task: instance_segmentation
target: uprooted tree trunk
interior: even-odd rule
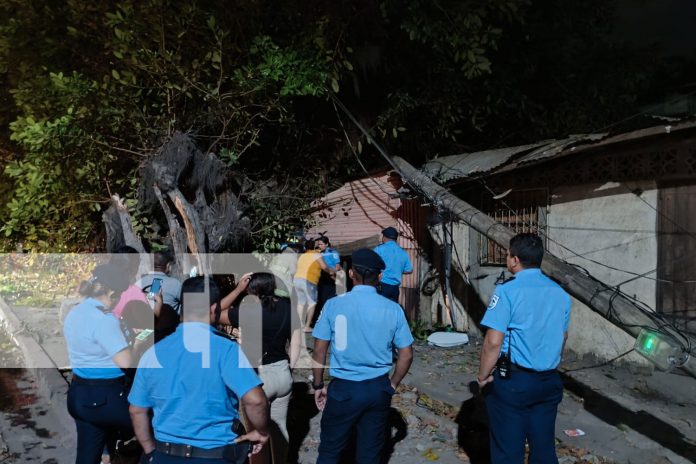
[[[152,221],[162,221],[168,232],[165,242],[170,243],[180,273],[187,273],[195,264],[201,273],[207,273],[210,267],[203,259],[203,254],[229,250],[237,250],[248,239],[250,232],[250,222],[244,215],[244,206],[234,192],[230,173],[226,165],[212,153],[203,154],[188,135],[177,133],[141,168],[138,195],[140,211]],[[140,251],[144,251],[144,246],[133,230],[132,219],[123,203],[115,196],[110,207],[103,215],[107,233],[107,251],[110,252],[122,245],[132,246]],[[193,262],[189,262],[189,256],[193,256]]]
[[[135,233],[131,219],[126,206],[118,195],[112,195],[111,200],[111,206],[104,212],[102,217],[105,224],[106,232],[107,236],[106,245],[107,252],[110,253],[124,246],[130,246],[144,254],[145,249],[141,241]]]

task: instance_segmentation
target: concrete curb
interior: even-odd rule
[[[25,362],[25,368],[35,379],[38,392],[45,400],[47,408],[54,417],[61,430],[56,431],[63,435],[60,441],[64,444],[75,443],[76,435],[74,421],[67,411],[67,405],[66,401],[68,388],[68,383],[57,367],[51,368],[45,366],[55,366],[52,360],[38,343],[26,330],[22,322],[7,303],[0,296],[0,323],[6,330],[12,339],[22,352]]]

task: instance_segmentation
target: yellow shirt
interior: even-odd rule
[[[297,262],[297,270],[295,274],[295,278],[300,278],[305,279],[311,283],[317,285],[319,281],[321,273],[321,267],[318,261],[322,256],[315,250],[309,250],[300,256]]]

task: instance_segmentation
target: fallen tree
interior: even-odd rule
[[[180,273],[188,272],[194,264],[202,272],[207,272],[208,264],[202,261],[202,254],[238,249],[250,235],[250,220],[244,215],[245,207],[234,192],[230,172],[227,167],[218,157],[211,153],[204,154],[197,147],[189,135],[176,133],[140,169],[138,204],[141,213],[155,220],[163,216],[167,231],[167,241],[171,246]],[[114,195],[110,206],[103,215],[107,234],[106,250],[111,252],[124,245],[131,246],[141,252],[146,251],[143,243],[134,231],[133,220],[126,207],[118,196]],[[189,262],[190,256],[196,262]]]

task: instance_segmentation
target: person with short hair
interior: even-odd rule
[[[121,293],[127,289],[129,283],[122,270],[111,264],[100,264],[93,270],[91,279],[80,283],[79,292],[85,299],[69,311],[64,322],[64,334],[72,371],[72,377],[67,397],[68,411],[75,421],[77,432],[77,449],[76,464],[94,464],[100,462],[105,447],[112,456],[117,438],[130,438],[133,432],[128,412],[128,403],[126,399],[129,384],[123,370],[131,366],[131,352],[117,320],[111,314],[111,309],[119,299]]]
[[[305,241],[305,251],[299,258],[297,262],[297,268],[293,282],[296,292],[298,307],[298,313],[303,316],[304,332],[309,333],[312,331],[311,327],[318,297],[318,284],[320,279],[321,271],[330,272],[329,268],[319,252],[319,248],[315,248],[315,241],[311,239]]]
[[[162,298],[163,304],[169,306],[178,313],[180,313],[180,307],[181,303],[179,299],[181,292],[181,288],[182,284],[180,280],[170,275],[172,265],[174,258],[171,254],[165,251],[153,252],[153,264],[154,270],[140,278],[136,285],[145,291],[149,290],[155,277],[161,280]]]
[[[382,230],[381,244],[377,246],[374,250],[385,262],[386,268],[382,274],[380,285],[380,294],[390,299],[395,302],[399,303],[400,286],[402,275],[412,273],[412,266],[407,252],[402,249],[396,242],[399,235],[398,231],[393,227],[388,227]]]
[[[218,304],[220,296],[216,284],[205,277],[201,276],[188,279],[183,283],[181,296],[183,320],[174,333],[157,343],[142,356],[128,400],[134,429],[145,454],[142,462],[197,464],[244,462],[248,454],[257,454],[267,441],[268,401],[261,387],[261,382],[237,343],[211,328],[210,311]],[[245,416],[252,428],[250,432],[242,435],[234,425],[239,421],[239,407],[244,408]],[[150,425],[150,410],[154,415]]]
[[[392,395],[409,369],[413,358],[412,344],[414,340],[402,309],[399,305],[378,294],[376,288],[385,266],[384,260],[372,250],[360,249],[352,253],[352,267],[348,273],[354,284],[353,290],[328,301],[314,329],[313,384],[316,405],[322,412],[318,464],[337,463],[353,431],[357,431],[356,462],[363,464],[378,463],[382,451]],[[323,382],[324,364],[329,346],[331,346],[330,373],[333,378],[327,389]],[[392,369],[393,349],[398,349],[398,356],[391,379],[388,372]]]
[[[290,297],[294,286],[293,279],[297,269],[298,254],[296,248],[297,245],[293,243],[283,243],[280,248],[280,253],[275,255],[271,261],[269,268],[270,271],[281,279],[285,285],[284,291],[288,292],[287,293],[286,297]]]
[[[544,275],[540,269],[544,253],[542,238],[530,233],[523,233],[513,237],[510,241],[507,257],[507,268],[514,276],[496,287],[481,323],[487,329],[481,354],[477,382],[484,393],[489,417],[492,464],[524,463],[526,441],[529,446],[529,463],[558,463],[555,448],[555,422],[558,406],[563,396],[563,385],[557,370],[568,334],[571,298],[559,285]],[[502,366],[494,373],[497,364]]]

